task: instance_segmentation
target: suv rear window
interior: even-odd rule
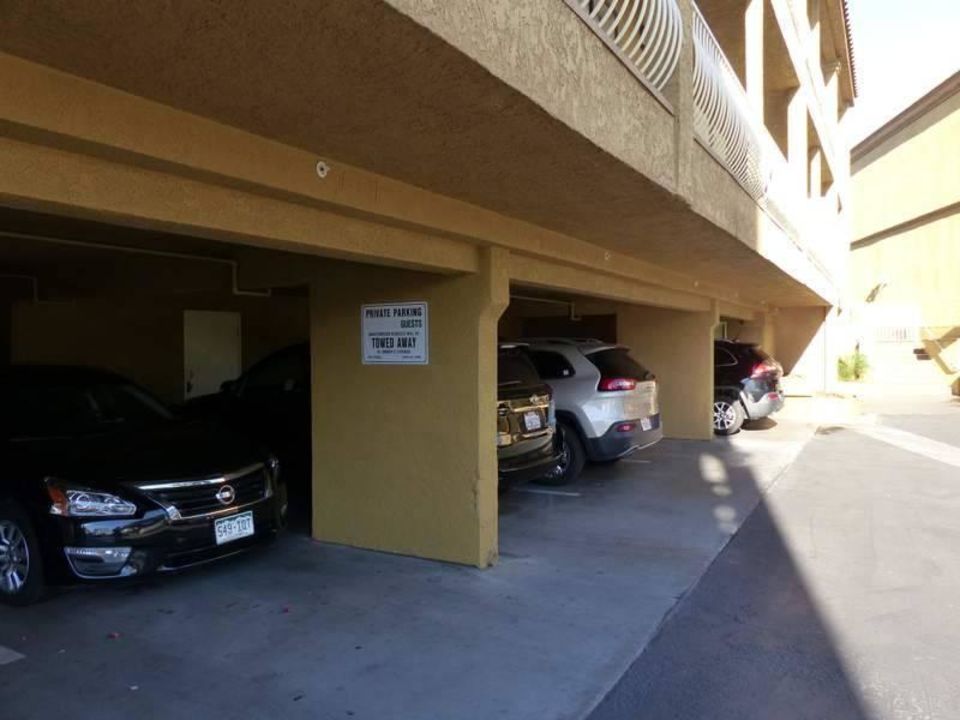
[[[530,385],[539,384],[541,380],[536,368],[525,351],[516,349],[498,351],[498,386],[521,385]]]
[[[590,361],[600,372],[603,377],[612,377],[631,378],[642,381],[652,378],[652,373],[630,356],[629,351],[624,348],[612,348],[588,354],[587,357]]]
[[[574,376],[574,369],[570,363],[559,353],[547,351],[533,351],[530,355],[535,366],[540,376],[545,380],[568,378]]]

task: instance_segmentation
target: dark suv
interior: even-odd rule
[[[525,347],[520,344],[501,344],[498,349],[497,445],[500,484],[502,488],[511,483],[540,479],[557,468],[561,456],[560,438],[556,430],[555,408],[551,388],[542,381]]]
[[[714,347],[714,394],[713,419],[715,433],[722,435],[731,435],[738,432],[745,421],[764,418],[780,410],[785,403],[780,383],[783,373],[782,366],[756,345],[724,340],[717,340]]]

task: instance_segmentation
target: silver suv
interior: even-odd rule
[[[587,462],[611,462],[657,442],[662,438],[657,382],[653,374],[632,358],[627,347],[590,339],[536,338],[523,340],[542,379],[553,388],[558,423],[564,439],[563,453],[557,469],[543,480],[548,483],[563,484],[575,480]]]

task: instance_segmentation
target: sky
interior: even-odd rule
[[[854,49],[859,79],[860,95],[856,104],[844,120],[844,129],[852,145],[857,143],[948,77],[960,70],[960,0],[849,0]]]

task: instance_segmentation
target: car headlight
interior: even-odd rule
[[[50,514],[67,517],[128,517],[136,514],[137,509],[136,505],[113,494],[95,491],[84,488],[65,486],[49,479],[47,479],[47,491],[51,501]]]

